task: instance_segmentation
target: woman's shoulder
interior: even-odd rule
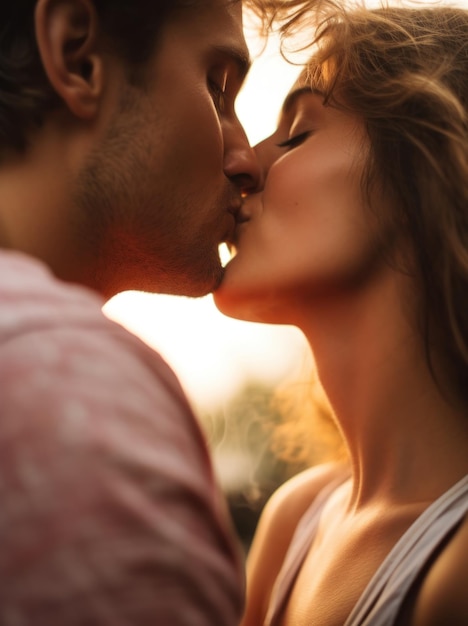
[[[468,516],[467,516],[434,562],[426,576],[419,592],[411,622],[411,626],[441,626],[447,624],[454,626],[465,626],[468,622],[468,595],[467,590],[468,570]]]
[[[299,521],[321,491],[337,478],[347,474],[347,466],[342,463],[330,463],[312,467],[299,473],[287,481],[276,490],[269,500],[262,515],[262,525],[268,524],[273,526],[275,531],[282,531],[291,537],[295,530]]]
[[[331,463],[313,467],[298,474],[280,486],[267,503],[262,513],[249,554],[247,565],[248,588],[247,593],[247,608],[242,626],[251,626],[263,623],[272,590],[297,526],[304,514],[314,501],[317,495],[328,485],[340,476],[344,476],[347,472],[345,464]]]

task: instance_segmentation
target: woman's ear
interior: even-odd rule
[[[37,44],[45,72],[52,86],[74,115],[82,119],[91,119],[96,115],[103,89],[103,61],[98,49],[98,16],[92,0],[37,0],[35,12],[35,25]]]

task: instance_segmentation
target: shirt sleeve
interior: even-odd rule
[[[0,366],[1,417],[0,446],[0,621],[3,626],[225,626],[238,624],[242,611],[243,582],[240,551],[233,536],[224,501],[216,485],[202,433],[174,374],[157,354],[111,322],[105,330],[56,328],[19,337],[2,347]]]

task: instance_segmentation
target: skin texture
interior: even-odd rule
[[[405,236],[385,219],[376,220],[374,216],[392,210],[391,202],[375,186],[369,199],[362,190],[361,181],[370,145],[362,118],[324,104],[320,94],[304,91],[305,76],[301,77],[286,100],[276,132],[256,147],[262,170],[262,190],[247,197],[233,242],[236,252],[214,297],[219,309],[230,316],[256,321],[295,324],[303,331],[313,351],[318,373],[345,441],[349,456],[349,477],[336,490],[323,511],[320,526],[296,580],[283,615],[282,626],[342,626],[387,553],[407,529],[429,505],[468,472],[466,408],[451,391],[436,384],[428,368],[425,349],[416,321],[418,306],[418,279],[401,269],[400,259],[411,259],[412,250]],[[273,587],[298,520],[322,488],[344,469],[330,465],[301,474],[282,487],[266,507],[249,555],[247,605],[242,626],[258,626],[265,619]],[[467,521],[463,524],[432,565],[400,625],[464,624],[468,618],[466,595],[457,581],[466,580]],[[444,579],[443,593],[435,593]]]
[[[92,4],[84,0],[60,1],[39,0],[36,12],[37,40],[47,75],[63,102],[63,107],[52,113],[34,135],[24,158],[13,155],[1,167],[0,244],[42,258],[61,279],[83,283],[109,297],[126,288],[198,296],[210,292],[223,276],[218,253],[218,245],[232,235],[243,189],[256,187],[259,172],[256,158],[234,111],[234,102],[248,68],[248,53],[242,29],[242,3],[212,2],[202,9],[175,12],[163,32],[154,53],[137,85],[130,83],[124,62],[111,54],[99,27],[99,21]]]

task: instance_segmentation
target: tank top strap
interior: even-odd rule
[[[390,626],[394,624],[405,599],[410,592],[412,585],[431,557],[442,543],[463,520],[468,511],[468,475],[466,475],[428,507],[409,528],[395,545],[379,568],[346,621],[344,626]]]
[[[263,626],[279,626],[282,615],[293,585],[316,534],[322,511],[329,498],[339,485],[349,478],[349,473],[347,472],[334,479],[321,490],[301,518],[294,533],[283,564],[273,588],[268,611]]]

